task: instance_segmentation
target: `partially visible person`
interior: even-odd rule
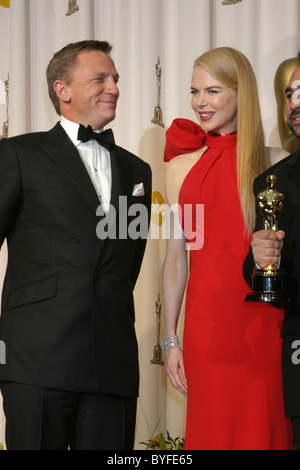
[[[298,56],[284,60],[278,67],[274,79],[274,88],[277,105],[277,122],[280,139],[282,148],[290,154],[294,152],[300,148],[300,141],[288,127],[286,117],[286,107],[288,103],[288,100],[286,96],[285,90],[292,74],[298,65],[299,63],[300,53]]]
[[[256,196],[266,187],[266,178],[271,174],[277,176],[276,189],[284,195],[283,207],[278,217],[278,231],[262,230],[262,215],[257,210],[257,220],[249,252],[244,263],[244,276],[251,287],[251,276],[255,263],[262,268],[271,264],[278,265],[286,271],[286,295],[289,300],[285,305],[285,318],[282,329],[283,344],[282,349],[282,361],[285,410],[286,416],[291,418],[293,427],[295,441],[300,450],[300,241],[299,237],[300,229],[300,149],[294,153],[267,170],[254,181],[254,192]],[[285,110],[288,126],[294,136],[300,139],[300,66],[298,65],[292,74],[285,90],[288,103]]]
[[[165,353],[166,370],[173,386],[187,397],[187,413],[185,449],[223,450],[292,449],[290,422],[284,416],[280,354],[281,350],[280,323],[283,318],[282,310],[263,305],[245,304],[244,299],[249,289],[243,278],[242,264],[248,249],[255,220],[255,202],[252,190],[254,178],[268,167],[255,76],[247,58],[235,49],[225,47],[208,51],[195,61],[191,83],[192,107],[201,126],[188,120],[176,119],[168,131],[165,153],[166,167],[166,192],[168,204],[173,209],[171,223],[178,227],[180,221],[182,229],[181,235],[171,227],[163,270],[163,293],[165,325],[162,346]],[[177,326],[186,287],[186,298],[183,349],[177,334]],[[186,246],[187,241],[190,246],[190,273],[188,269]],[[200,218],[196,208],[204,204],[204,220]],[[204,241],[203,247],[194,240],[198,237]]]
[[[2,140],[0,144],[0,245],[6,237],[8,245],[8,263],[2,295],[2,312],[0,322],[0,337],[6,346],[6,364],[0,366],[0,376],[6,422],[6,443],[8,450],[127,450],[133,448],[139,383],[138,350],[134,325],[135,321],[133,290],[141,267],[147,235],[130,237],[127,229],[132,219],[122,212],[122,228],[119,227],[120,197],[126,198],[128,209],[138,202],[147,214],[144,227],[148,225],[151,206],[151,170],[147,163],[115,144],[111,129],[103,130],[115,117],[119,95],[117,70],[110,54],[112,47],[107,42],[87,40],[67,45],[53,56],[47,68],[48,93],[61,120],[50,131],[33,133]],[[98,230],[101,221],[107,230]],[[106,223],[105,213],[109,216],[110,224]]]

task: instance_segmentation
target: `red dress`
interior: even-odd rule
[[[184,218],[187,205],[192,205],[194,218],[192,230],[196,229],[195,204],[204,204],[204,243],[202,249],[190,249],[190,273],[187,286],[183,346],[184,361],[188,389],[185,449],[244,450],[271,450],[292,449],[292,435],[290,421],[284,417],[281,366],[281,343],[280,334],[283,317],[283,310],[261,303],[248,303],[243,300],[250,289],[243,278],[242,265],[249,248],[250,240],[246,233],[238,195],[236,169],[236,135],[214,136],[205,134],[204,139],[207,150],[186,176],[179,195],[179,203],[183,211],[183,223],[189,223],[189,217]],[[170,143],[180,127],[180,132],[189,122],[177,119],[167,132],[166,161],[176,155],[167,156]],[[191,123],[195,138],[195,124]]]

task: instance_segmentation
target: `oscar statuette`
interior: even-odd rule
[[[247,301],[279,303],[287,301],[285,294],[285,274],[284,270],[276,268],[275,264],[254,269],[252,275],[252,291],[254,292],[248,294],[245,299]],[[263,229],[270,230],[274,232],[278,232],[278,220],[277,215],[282,209],[283,205],[284,195],[278,192],[274,187],[277,180],[276,176],[270,174],[267,178],[267,189],[264,191],[258,194],[257,199],[258,206],[263,217]]]
[[[4,81],[6,97],[6,109],[7,119],[3,124],[3,132],[0,136],[0,139],[7,138],[8,138],[9,116],[9,77],[8,75],[8,79],[5,81]]]
[[[160,57],[158,57],[158,61],[155,67],[156,68],[157,86],[157,106],[155,107],[154,114],[154,118],[150,121],[153,123],[161,127],[164,127],[162,110],[160,106],[161,85],[161,79],[162,71],[160,65]]]
[[[158,293],[158,299],[155,303],[156,309],[156,313],[157,333],[157,342],[154,348],[153,355],[153,359],[149,362],[152,364],[160,365],[164,365],[164,362],[162,358],[162,350],[160,344],[160,334],[161,314],[161,309],[160,296]]]
[[[66,16],[70,16],[76,12],[79,11],[79,8],[77,4],[77,0],[68,0],[68,11],[66,12]]]

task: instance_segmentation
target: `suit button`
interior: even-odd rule
[[[73,237],[73,239],[74,243],[78,244],[81,243],[82,239],[80,236],[77,236]]]

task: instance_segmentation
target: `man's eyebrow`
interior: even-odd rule
[[[285,91],[285,94],[291,93],[295,93],[294,92],[299,90],[300,88],[300,80],[296,80],[293,82],[293,86],[295,83],[295,87],[294,88],[290,87],[287,87]]]
[[[110,76],[110,73],[108,73],[104,71],[105,72],[98,72],[94,74],[91,78],[93,79],[91,80],[100,79],[98,78],[102,79],[107,77]],[[119,75],[118,73],[112,75],[113,77],[116,82],[119,81],[120,76]]]

